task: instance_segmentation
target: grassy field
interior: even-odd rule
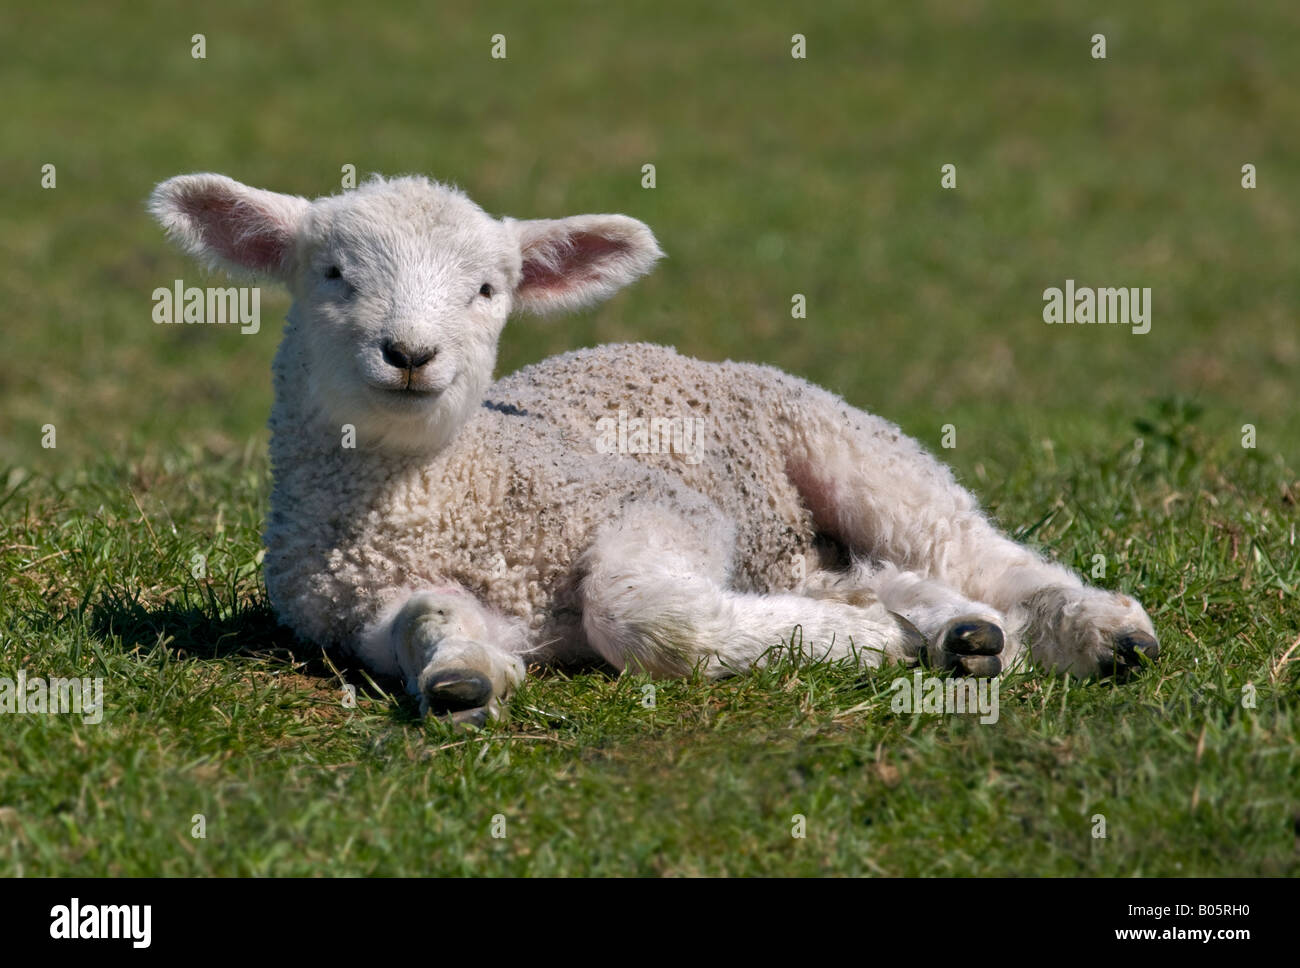
[[[0,715],[0,874],[902,874],[1211,875],[1300,873],[1300,557],[1297,553],[1300,173],[1300,9],[1292,3],[982,3],[632,3],[307,5],[36,4],[8,10],[0,37],[0,284],[0,676],[103,676],[106,712],[97,726],[72,716]],[[659,684],[653,710],[642,705],[644,681],[599,673],[533,678],[502,721],[477,734],[419,720],[412,702],[295,642],[270,616],[259,568],[270,363],[286,298],[264,291],[262,332],[153,324],[151,291],[205,276],[166,245],[142,204],[153,184],[175,173],[209,169],[282,192],[330,194],[348,163],[360,173],[418,171],[458,183],[490,211],[532,217],[622,210],[652,225],[669,257],[653,275],[594,312],[553,321],[515,320],[502,338],[501,372],[570,348],[631,338],[670,343],[695,356],[770,361],[888,416],[947,458],[1006,528],[1063,561],[1143,598],[1163,640],[1160,667],[1126,686],[1017,675],[1002,682],[1000,720],[890,712],[892,671],[779,664],[746,679]],[[1042,291],[1065,283],[1152,288],[1152,330],[1044,325]],[[791,319],[792,294],[807,296],[807,319]],[[1107,58],[1091,58],[1092,34],[1106,34]],[[807,36],[807,58],[790,57],[793,33]],[[943,164],[956,165],[957,188],[940,188]],[[656,165],[656,188],[641,188],[643,164]],[[509,56],[489,56],[499,32]]]

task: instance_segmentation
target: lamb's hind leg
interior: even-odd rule
[[[583,558],[583,625],[590,646],[615,668],[642,671],[661,677],[682,677],[698,667],[714,678],[742,671],[762,661],[793,639],[811,659],[833,659],[851,656],[865,666],[877,666],[888,659],[914,665],[925,643],[914,628],[876,602],[860,606],[790,594],[763,595],[739,593],[725,587],[735,535],[722,517],[686,519],[676,508],[644,505],[626,511],[621,519],[604,529]]]
[[[789,473],[811,511],[819,529],[841,541],[855,556],[934,579],[973,602],[985,603],[1007,618],[1003,630],[1008,639],[1028,641],[1035,662],[1050,670],[1069,671],[1080,677],[1126,673],[1157,657],[1159,649],[1152,623],[1140,603],[1128,596],[1086,586],[1078,575],[1002,535],[980,511],[974,498],[955,481],[949,469],[891,424],[828,397],[819,405],[808,408],[793,434],[787,461]]]
[[[1029,641],[1034,660],[1051,671],[1068,671],[1081,678],[1107,676],[1124,677],[1159,657],[1159,646],[1153,624],[1142,605],[1131,596],[1089,586],[1075,573],[1014,542],[983,519],[955,538],[946,566],[945,578],[1003,609],[1014,632]]]
[[[916,572],[902,570],[891,564],[872,565],[865,561],[856,561],[846,572],[815,572],[801,590],[804,594],[854,603],[862,599],[877,600],[889,610],[905,617],[926,639],[928,647],[923,658],[932,667],[975,676],[991,676],[1013,666],[1022,653],[1019,639],[1007,633],[1008,621],[1002,613],[988,604],[971,600],[947,584]]]

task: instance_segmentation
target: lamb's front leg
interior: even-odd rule
[[[480,724],[499,715],[501,700],[524,680],[525,666],[519,654],[525,642],[522,624],[488,610],[463,588],[451,586],[416,592],[394,607],[368,632],[362,655],[383,671],[384,665],[403,678],[408,692],[419,697],[421,714],[448,714],[453,721]]]

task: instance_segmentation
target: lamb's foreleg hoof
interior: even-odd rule
[[[399,611],[392,625],[393,647],[410,694],[419,697],[421,714],[449,718],[456,722],[478,725],[500,715],[502,700],[524,679],[525,669],[522,658],[493,644],[500,635],[512,632],[506,620],[493,617],[470,596],[460,592],[423,592],[412,595]]]
[[[494,716],[486,705],[474,708],[461,710],[437,717],[455,726],[481,728]]]
[[[493,697],[493,684],[486,675],[464,668],[450,668],[438,670],[427,677],[421,677],[421,694],[430,711],[435,714],[459,712],[487,706]]]

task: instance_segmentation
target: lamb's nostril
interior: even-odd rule
[[[393,367],[406,370],[420,368],[436,357],[437,353],[436,348],[431,350],[413,350],[403,343],[388,340],[381,345],[381,352],[384,360]]]
[[[390,365],[400,369],[408,369],[411,365],[409,352],[404,345],[385,340],[381,347],[381,352],[384,360]]]

